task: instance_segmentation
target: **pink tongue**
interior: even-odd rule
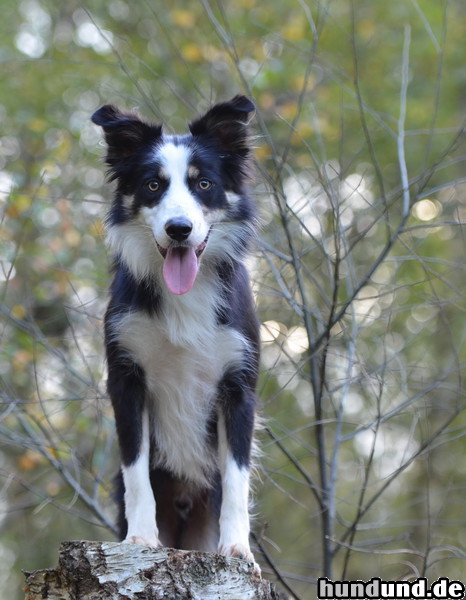
[[[198,261],[194,248],[178,247],[172,247],[167,250],[167,254],[164,261],[163,270],[163,275],[167,286],[170,292],[177,295],[184,294],[191,290],[198,272]]]

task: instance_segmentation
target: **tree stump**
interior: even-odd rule
[[[271,583],[255,575],[252,563],[219,555],[194,551],[184,551],[167,548],[153,549],[141,546],[108,542],[82,541],[68,541],[61,544],[57,568],[26,572],[26,600],[46,599],[51,600],[152,600],[160,599],[175,600],[279,600],[278,596]]]

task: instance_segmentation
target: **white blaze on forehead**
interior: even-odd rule
[[[161,161],[165,173],[172,182],[185,181],[187,172],[189,167],[189,162],[191,155],[191,150],[184,145],[176,145],[171,142],[167,142],[167,143],[158,148],[157,155]]]

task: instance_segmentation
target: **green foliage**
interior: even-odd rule
[[[465,86],[463,8],[461,0],[372,2],[278,1],[271,5],[257,0],[160,2],[24,0],[4,3],[0,28],[0,136],[1,308],[0,503],[1,511],[0,578],[13,599],[21,584],[20,568],[33,569],[53,564],[59,539],[112,537],[111,478],[118,464],[111,409],[106,398],[101,326],[108,276],[103,223],[110,193],[104,181],[100,134],[88,118],[101,103],[112,102],[164,122],[168,130],[185,130],[186,122],[215,100],[225,99],[242,90],[257,102],[256,133],[257,178],[254,188],[264,226],[252,268],[264,339],[263,368],[260,391],[265,421],[255,540],[265,553],[264,572],[273,570],[294,597],[307,598],[315,578],[331,572],[335,579],[461,576],[464,481],[463,463],[465,423],[463,377],[465,357],[463,227],[465,210],[463,107]]]

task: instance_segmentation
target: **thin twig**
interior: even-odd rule
[[[409,80],[409,54],[411,35],[411,29],[409,25],[406,25],[404,31],[404,39],[402,63],[401,76],[400,101],[400,111],[398,123],[398,137],[397,141],[398,157],[399,166],[402,184],[403,202],[403,208],[402,215],[405,220],[408,217],[410,208],[410,190],[407,166],[406,162],[404,140],[405,142],[405,123],[406,117],[407,95]]]

